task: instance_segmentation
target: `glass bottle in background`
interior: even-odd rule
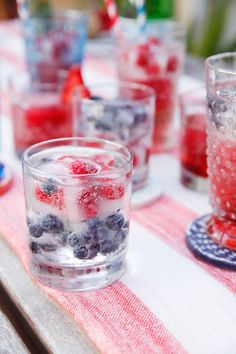
[[[174,16],[174,4],[173,0],[146,0],[145,3],[146,11],[147,15],[147,19],[150,20],[164,19],[171,18]],[[117,4],[120,16],[129,18],[133,18],[137,17],[136,10],[135,0],[117,0]]]

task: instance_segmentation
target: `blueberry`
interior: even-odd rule
[[[105,255],[112,252],[116,251],[118,247],[118,244],[112,239],[108,239],[103,241],[100,243],[100,252],[104,254]]]
[[[96,129],[104,131],[112,131],[113,129],[113,118],[111,114],[104,114],[100,119],[96,121],[95,126]]]
[[[56,251],[57,247],[55,244],[47,243],[43,244],[42,243],[41,247],[43,251],[48,252],[52,252]]]
[[[122,228],[125,229],[123,230],[129,229],[129,221],[125,221],[125,223],[124,223]]]
[[[72,247],[84,245],[90,245],[93,243],[94,239],[93,235],[92,235],[88,233],[84,233],[72,232],[68,237],[68,244]]]
[[[91,245],[89,249],[88,257],[86,258],[90,259],[94,258],[97,254],[98,253],[100,248],[98,244],[94,243],[96,244]]]
[[[106,222],[105,223],[107,227],[111,230],[112,230],[116,231],[121,229],[124,224],[125,220],[123,215],[119,212],[117,212],[110,215],[106,218]]]
[[[88,247],[81,245],[83,246],[78,246],[74,248],[74,255],[76,258],[83,259],[87,259],[89,256],[89,251]]]
[[[30,225],[29,223],[29,227],[28,225],[30,235],[36,238],[37,238],[41,237],[44,231],[40,224],[35,223],[31,223]]]
[[[30,248],[32,252],[32,253],[36,254],[40,252],[41,250],[41,245],[38,243],[34,241],[33,240],[30,244]]]
[[[49,178],[48,180],[43,183],[41,188],[44,193],[50,196],[51,195],[55,192],[57,191],[58,187],[57,188],[57,183],[53,178]]]
[[[118,244],[119,242],[119,244],[125,241],[128,231],[127,229],[125,230],[124,229],[117,231],[115,234],[115,238]]]
[[[89,231],[93,231],[98,229],[99,227],[104,226],[104,221],[100,219],[97,217],[93,218],[92,218],[88,220],[88,227]]]
[[[62,221],[55,215],[51,214],[49,214],[45,216],[42,221],[42,227],[44,231],[54,233],[58,233],[64,231],[64,225]]]
[[[101,242],[99,241],[103,241],[109,238],[109,235],[110,233],[106,226],[102,226],[98,228],[96,233],[98,241]]]

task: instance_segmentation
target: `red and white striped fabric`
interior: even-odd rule
[[[236,354],[235,322],[236,318],[236,273],[219,269],[197,260],[188,250],[184,241],[186,227],[196,216],[209,211],[208,197],[187,190],[179,184],[178,162],[175,156],[161,155],[152,158],[151,173],[164,188],[164,196],[148,207],[132,212],[127,272],[119,281],[101,290],[82,293],[71,293],[54,290],[38,284],[45,292],[64,308],[79,326],[83,328],[94,345],[101,353],[114,354],[123,353],[148,354],[157,353]],[[28,259],[23,190],[21,180],[16,178],[12,189],[0,198],[0,233],[9,243],[28,271]],[[9,128],[8,123],[7,94],[5,82],[8,74],[23,67],[22,54],[22,45],[17,25],[0,25],[0,42],[7,37],[6,45],[1,51],[1,75],[4,79],[1,93],[4,117],[3,121],[4,137]],[[109,63],[105,66],[91,59],[86,61],[86,75],[89,80],[110,80],[114,75],[114,67]],[[182,91],[189,85],[199,85],[195,82],[183,77],[181,84]],[[10,149],[9,145],[3,144],[4,148]]]

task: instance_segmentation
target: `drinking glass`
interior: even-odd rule
[[[208,117],[209,115],[208,126],[207,150],[208,158],[208,169],[210,184],[210,200],[213,210],[208,226],[208,233],[213,240],[220,244],[229,248],[236,249],[236,53],[224,53],[210,57],[206,60],[206,64],[208,107]]]
[[[134,171],[133,180],[133,190],[137,190],[143,187],[147,180],[148,174],[150,151],[152,142],[154,111],[154,102],[155,98],[154,91],[150,88],[143,85],[118,82],[114,84],[106,84],[87,86],[91,96],[90,98],[80,98],[79,92],[80,88],[76,88],[73,96],[74,136],[85,136],[96,137],[106,139],[123,144],[131,151],[133,158]]]
[[[99,288],[111,283],[121,276],[125,270],[128,239],[132,168],[132,158],[128,149],[119,144],[96,138],[66,138],[47,141],[32,146],[26,150],[23,156],[23,171],[26,205],[26,209],[32,274],[44,284],[66,290],[86,290]]]
[[[26,59],[29,71],[34,81],[47,82],[56,82],[58,70],[68,70],[72,64],[81,64],[83,59],[84,47],[87,35],[87,17],[86,13],[73,10],[68,10],[51,17],[30,17],[22,22],[25,43]]]
[[[180,136],[180,155],[181,183],[185,186],[193,190],[201,192],[206,192],[208,189],[207,173],[206,142],[207,109],[206,93],[203,87],[181,95],[180,98],[181,125]]]
[[[72,113],[71,104],[62,100],[62,91],[63,85],[58,78],[58,82],[50,83],[39,83],[32,81],[29,73],[15,73],[10,82],[10,88],[12,116],[14,139],[15,150],[18,157],[22,155],[23,151],[31,145],[42,141],[57,138],[72,136]]]
[[[174,137],[172,129],[174,115],[176,106],[177,90],[177,84],[183,63],[184,57],[184,39],[185,33],[181,25],[173,21],[168,20],[152,21],[148,21],[145,31],[141,33],[137,31],[137,25],[135,20],[130,19],[121,21],[120,33],[117,36],[117,56],[118,76],[120,80],[125,81],[133,82],[146,85],[150,87],[154,90],[156,95],[154,133],[152,151],[155,153],[169,150],[174,145]]]

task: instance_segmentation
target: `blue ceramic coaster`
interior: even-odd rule
[[[209,214],[200,217],[194,220],[188,229],[186,233],[186,241],[188,248],[192,251],[194,255],[202,259],[219,267],[228,269],[232,270],[236,270],[236,252],[229,249],[221,246],[216,243],[208,236],[206,231],[207,223],[210,218]]]

